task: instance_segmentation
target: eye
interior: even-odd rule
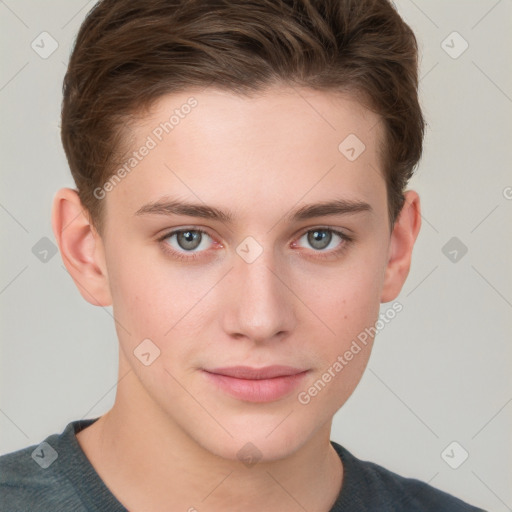
[[[182,229],[172,231],[159,238],[159,241],[163,242],[165,250],[171,253],[172,255],[182,259],[194,259],[198,255],[195,253],[200,253],[207,249],[209,245],[208,240],[211,238],[206,231],[199,229]]]
[[[318,227],[319,228],[310,229],[300,237],[299,241],[305,239],[306,243],[316,251],[314,252],[319,252],[331,254],[337,254],[346,248],[349,243],[352,242],[352,238],[341,231],[330,228]],[[332,250],[325,250],[330,248]]]
[[[208,239],[213,240],[211,236],[204,230],[200,229],[184,228],[168,232],[158,239],[163,245],[163,250],[175,258],[187,261],[191,261],[201,257],[201,253],[206,252],[209,246]],[[319,227],[306,231],[299,239],[299,243],[302,239],[306,239],[306,243],[313,248],[317,258],[327,258],[341,254],[353,240],[352,237],[338,230],[325,227]],[[295,247],[299,244],[295,242],[291,245]]]

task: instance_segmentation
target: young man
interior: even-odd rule
[[[418,480],[404,478],[370,462],[361,461],[330,438],[332,418],[356,388],[370,356],[380,304],[396,299],[409,272],[413,247],[420,228],[419,194],[404,189],[421,154],[424,123],[417,96],[417,49],[414,35],[387,0],[218,1],[154,0],[143,2],[104,0],[95,5],[80,29],[65,79],[61,137],[78,190],[64,188],[55,195],[52,224],[64,263],[85,300],[97,306],[112,305],[120,347],[118,387],[114,407],[100,418],[71,422],[62,434],[49,436],[43,443],[0,457],[2,511],[148,511],[472,511],[479,510]]]

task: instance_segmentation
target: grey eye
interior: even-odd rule
[[[321,250],[329,246],[332,239],[332,231],[325,229],[315,229],[307,233],[307,238],[308,242],[313,248]]]
[[[173,231],[163,238],[169,246],[170,245],[176,252],[199,252],[208,248],[212,240],[208,233],[199,229],[184,229]]]
[[[188,250],[192,250],[197,248],[200,244],[202,240],[202,233],[192,230],[186,230],[188,231],[183,231],[176,233],[176,239],[181,249]]]

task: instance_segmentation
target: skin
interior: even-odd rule
[[[218,511],[329,511],[342,487],[343,465],[329,442],[333,416],[355,390],[370,357],[372,340],[305,406],[296,397],[314,383],[350,346],[359,333],[379,320],[379,305],[396,299],[408,275],[413,247],[420,228],[420,203],[418,193],[408,189],[404,208],[390,233],[385,185],[378,148],[383,135],[380,119],[349,95],[275,86],[251,98],[213,89],[167,95],[130,129],[133,151],[141,146],[156,126],[193,95],[199,103],[105,198],[105,230],[100,237],[73,189],[59,189],[54,200],[52,224],[65,265],[83,297],[92,304],[113,307],[120,347],[118,387],[114,407],[76,437],[91,463],[115,496],[131,511],[181,510]],[[201,369],[239,365],[258,367],[281,363],[310,370],[297,389],[279,400],[258,404],[237,399],[212,386]],[[135,215],[137,209],[164,196],[210,205],[233,213],[233,223],[180,215]],[[303,205],[341,198],[368,202],[373,211],[289,221],[284,216]],[[206,229],[196,260],[184,261],[170,255],[165,246],[190,256],[175,236],[159,242],[156,238],[178,228]],[[351,244],[334,234],[326,249],[311,243],[306,234],[319,227],[340,230],[355,237]],[[366,145],[366,150],[351,163],[337,147],[352,132]],[[147,367],[132,352],[147,337],[160,349],[160,355]],[[249,264],[235,250],[250,235],[262,248],[261,255]],[[258,448],[261,459],[249,468],[238,459],[237,453],[248,441]]]

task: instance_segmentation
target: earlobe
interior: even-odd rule
[[[63,263],[77,286],[83,298],[93,305],[107,306],[112,303],[102,241],[91,222],[88,214],[80,201],[77,191],[69,188],[63,188],[56,193],[53,201],[52,214],[52,228],[59,247]]]
[[[395,223],[391,236],[388,254],[388,260],[385,272],[384,282],[381,297],[381,302],[383,303],[392,301],[398,296],[409,273],[411,262],[413,248],[421,226],[420,199],[418,194],[412,190],[404,192],[405,201],[401,211]]]

